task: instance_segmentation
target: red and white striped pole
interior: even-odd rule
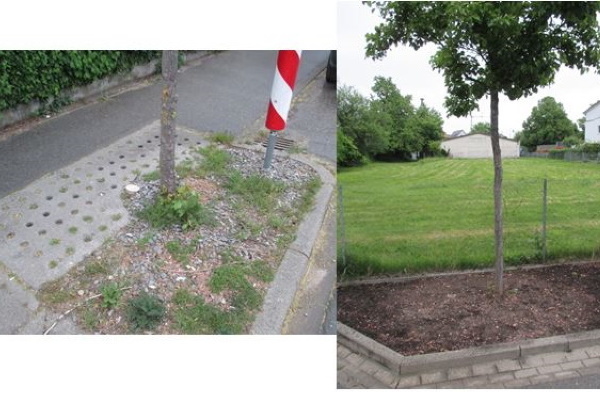
[[[275,132],[285,129],[288,114],[291,106],[291,102],[296,78],[299,67],[301,56],[301,50],[280,50],[278,54],[277,63],[267,115],[265,126],[271,131],[269,136],[266,154],[264,164],[264,169],[270,168],[273,153],[277,136]]]

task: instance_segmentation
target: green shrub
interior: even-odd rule
[[[162,321],[165,316],[166,310],[162,300],[155,296],[145,293],[129,300],[126,311],[127,318],[133,330],[152,330]]]
[[[135,65],[147,62],[160,56],[160,51],[0,51],[0,111],[36,100],[42,102],[42,111],[54,111],[59,107],[69,103],[69,99],[59,96],[63,90],[78,86],[84,85],[113,74],[129,70]]]
[[[153,227],[158,228],[174,225],[181,225],[184,230],[194,228],[200,225],[212,223],[213,219],[212,215],[200,202],[197,193],[193,192],[189,187],[183,186],[177,190],[176,194],[171,196],[159,195],[155,202],[145,208],[140,212],[139,216],[149,222]]]
[[[591,153],[595,154],[600,153],[600,143],[585,143],[579,147],[579,150],[585,153]]]

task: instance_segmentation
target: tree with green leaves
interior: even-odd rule
[[[443,120],[441,116],[437,111],[422,104],[408,119],[406,123],[405,128],[408,136],[418,138],[420,147],[417,150],[427,156],[435,156],[440,154],[441,150],[441,142],[443,135]]]
[[[354,88],[343,85],[337,90],[338,109],[337,116],[339,133],[343,135],[341,142],[349,145],[343,149],[355,147],[364,157],[370,159],[377,155],[388,151],[391,121],[389,115],[381,110],[372,107],[371,101],[356,91]]]
[[[490,134],[491,130],[491,127],[489,122],[479,122],[472,126],[472,127],[470,131],[471,134],[477,133],[484,134]]]
[[[406,129],[408,120],[412,117],[415,111],[411,101],[411,95],[404,96],[390,78],[376,76],[372,88],[374,95],[372,99],[372,105],[377,112],[381,114],[386,114],[390,117],[391,125],[389,125],[389,130],[390,140],[388,152],[397,155],[400,159],[409,157],[411,153],[420,151],[424,145],[423,140],[415,131]]]
[[[573,142],[573,138],[577,138],[579,134],[579,130],[576,124],[569,119],[563,105],[555,100],[553,97],[545,97],[538,102],[537,106],[534,107],[530,115],[524,122],[522,126],[523,128],[519,135],[520,141],[522,146],[527,147],[529,151],[534,151],[538,145],[549,145],[564,141],[567,137],[569,142]]]
[[[161,124],[159,166],[161,179],[160,184],[162,192],[167,195],[171,195],[175,194],[177,187],[177,183],[175,171],[175,140],[176,118],[176,106],[177,102],[176,87],[176,77],[178,66],[178,51],[162,51],[162,75],[165,82],[162,94],[162,101]]]
[[[366,55],[375,59],[383,58],[391,48],[399,44],[407,45],[417,50],[429,42],[437,46],[437,51],[431,60],[433,68],[442,71],[448,93],[444,103],[450,115],[466,116],[478,107],[478,101],[485,96],[490,98],[490,130],[494,169],[494,216],[496,281],[498,292],[503,293],[504,246],[503,237],[502,165],[499,140],[499,94],[503,92],[511,101],[535,93],[538,88],[551,84],[560,66],[564,65],[585,71],[591,67],[597,67],[600,61],[600,30],[596,16],[600,9],[600,2],[365,2],[374,12],[378,12],[384,21],[374,28],[374,32],[366,35]]]

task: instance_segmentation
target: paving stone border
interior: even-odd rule
[[[600,345],[600,330],[596,330],[543,338],[526,340],[517,342],[497,344],[445,352],[410,356],[404,356],[371,339],[338,321],[337,329],[339,342],[351,350],[367,357],[385,366],[398,374],[411,374],[470,365],[508,359],[515,359],[538,354],[554,352],[567,352],[586,347]]]

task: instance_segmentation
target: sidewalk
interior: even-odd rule
[[[600,375],[600,344],[594,344],[593,340],[580,341],[582,347],[557,351],[561,344],[557,341],[551,346],[548,339],[539,339],[539,343],[543,342],[547,350],[540,353],[485,361],[481,356],[478,363],[473,356],[473,363],[456,358],[453,366],[450,362],[442,367],[435,367],[432,362],[430,368],[425,363],[417,367],[413,366],[414,372],[401,373],[376,361],[378,357],[365,355],[365,351],[359,351],[338,340],[337,352],[338,364],[338,387],[351,389],[386,388],[406,389],[411,388],[436,389],[449,389],[458,388],[467,389],[484,388],[489,389],[512,388],[525,388],[537,385],[543,388],[543,384],[575,378]]]
[[[110,145],[98,145],[98,150],[57,169],[49,167],[46,174],[19,190],[0,199],[0,334],[43,334],[60,316],[41,308],[36,295],[41,286],[63,275],[84,258],[91,254],[129,222],[129,216],[122,202],[125,185],[139,179],[143,174],[156,170],[158,166],[160,124],[156,119],[135,129],[118,127],[119,120],[128,121],[127,114],[111,119],[108,129],[127,133]],[[325,168],[316,167],[325,183],[316,198],[317,204],[300,228],[297,241],[292,246],[303,261],[295,264],[294,272],[297,278],[295,287],[281,278],[273,284],[270,293],[278,291],[293,296],[306,269],[314,241],[324,217],[335,181]],[[69,114],[68,119],[43,126],[46,141],[62,136],[61,130],[52,131],[52,127],[61,126],[73,131],[85,131],[88,125],[93,125],[93,131],[103,132],[96,120],[89,120],[89,116],[103,111],[104,107],[99,105],[99,111],[84,107]],[[207,131],[201,131],[178,124],[176,154],[177,161],[183,160],[191,146],[207,145]],[[149,89],[156,90],[152,88],[126,93],[127,101],[132,104],[137,96],[142,102],[131,110],[138,113],[158,115],[153,101],[147,101]],[[64,318],[52,330],[51,334],[69,334],[82,333],[69,318]],[[276,320],[283,320],[288,309],[280,304],[277,309]],[[266,333],[281,333],[276,324],[263,327]],[[280,297],[268,293],[266,302],[282,302]],[[29,160],[29,156],[22,163],[44,164],[43,158]],[[70,153],[68,144],[61,142],[63,153]],[[11,147],[12,152],[17,156],[22,146]],[[38,152],[44,152],[43,146],[36,146],[37,138],[30,147],[39,147]],[[198,96],[206,97],[206,92],[193,91]],[[313,71],[309,70],[303,78],[305,82]],[[244,121],[253,119],[247,111]],[[287,285],[283,288],[277,288],[280,281]],[[131,111],[126,106],[120,114]],[[243,126],[241,115],[237,124]],[[184,89],[180,95],[189,95]],[[203,102],[194,102],[198,108]],[[117,108],[111,105],[113,114]],[[95,141],[88,146],[97,146]],[[78,121],[76,125],[68,121]]]

